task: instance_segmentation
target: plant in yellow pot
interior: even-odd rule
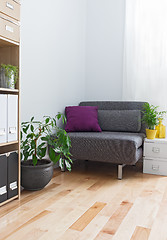
[[[159,114],[157,110],[158,107],[153,105],[148,104],[150,103],[145,103],[143,107],[144,109],[144,111],[142,111],[143,115],[142,121],[146,124],[147,128],[146,129],[146,135],[148,139],[154,139],[156,135],[157,129],[156,131],[155,127],[158,123],[158,120]]]

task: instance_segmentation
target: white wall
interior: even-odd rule
[[[125,11],[125,0],[88,0],[87,13],[87,21],[86,44],[86,96],[85,94],[87,100],[121,100],[122,96],[123,58],[123,42]]]
[[[86,0],[53,0],[47,1],[35,0],[22,0],[21,15],[21,99],[21,121],[29,120],[33,114],[38,120],[44,115],[56,116],[54,115],[59,111],[63,111],[66,105],[78,104],[82,100],[84,100],[85,86],[85,34]]]
[[[125,5],[125,0],[50,0],[49,2],[38,0],[22,0],[21,17],[21,119],[23,121],[28,120],[32,115],[39,119],[44,115],[49,115],[53,116],[59,111],[63,111],[66,105],[75,105],[84,100],[120,100],[122,97],[122,74],[124,21]]]

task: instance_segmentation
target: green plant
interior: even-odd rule
[[[70,137],[67,134],[65,130],[57,126],[57,120],[61,119],[63,124],[67,121],[65,117],[62,113],[58,113],[55,118],[51,118],[50,116],[43,116],[44,120],[42,121],[35,121],[33,116],[30,121],[21,123],[21,159],[26,160],[31,157],[33,161],[34,166],[46,155],[47,145],[49,145],[49,156],[51,160],[55,163],[60,160],[60,166],[63,166],[65,161],[65,164],[68,170],[71,171],[71,165],[72,163],[70,151],[71,143]],[[56,132],[54,136],[53,135],[53,131],[55,131]]]
[[[158,113],[158,120],[159,122],[163,120],[167,112],[167,111],[162,111]]]
[[[143,106],[144,111],[142,111],[143,115],[142,122],[144,122],[146,124],[148,128],[153,130],[154,129],[157,124],[158,126],[159,120],[159,119],[163,119],[163,118],[166,113],[166,111],[157,112],[159,111],[157,111],[158,107],[159,106],[155,106],[148,103],[145,103]]]
[[[159,107],[152,105],[148,104],[150,103],[146,103],[143,105],[144,111],[141,112],[143,112],[143,116],[142,121],[146,124],[149,129],[154,129],[154,128],[158,123],[158,113],[157,108]]]
[[[13,74],[14,76],[14,82],[13,82],[11,87],[15,85],[18,79],[18,66],[14,66],[9,64],[8,65],[2,64],[1,65],[0,69],[5,71],[5,75],[8,79],[8,85],[10,85],[10,80],[12,76]]]

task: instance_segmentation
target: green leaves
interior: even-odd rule
[[[71,164],[66,160],[65,159],[65,164],[67,169],[69,170],[67,171],[71,171]]]
[[[29,128],[30,125],[29,124],[26,126],[22,128],[24,129],[22,129],[25,134],[27,134],[27,132]]]
[[[31,148],[34,149],[36,148],[36,144],[35,140],[32,140],[31,143]]]
[[[53,149],[51,147],[49,151],[49,156],[52,161],[54,161],[55,155],[55,153]]]
[[[48,124],[50,119],[48,118],[46,118],[45,121],[46,124]]]
[[[44,116],[43,121],[35,121],[33,116],[30,121],[24,122],[21,125],[21,155],[22,159],[26,160],[30,158],[32,158],[34,166],[36,165],[38,160],[40,160],[45,157],[47,148],[47,145],[49,145],[49,156],[51,160],[55,163],[59,161],[61,162],[63,158],[64,160],[65,158],[65,165],[70,172],[72,161],[70,152],[71,142],[70,138],[67,134],[65,130],[57,126],[57,120],[61,120],[63,124],[67,121],[65,117],[62,113],[58,113],[55,118],[53,118],[49,116]],[[55,137],[52,136],[53,132],[55,132]]]
[[[47,136],[45,137],[41,137],[41,140],[44,141],[48,141],[49,139],[49,137]]]
[[[34,130],[34,126],[32,124],[30,128],[33,133]]]
[[[45,157],[46,153],[46,151],[47,147],[41,148],[43,147],[38,146],[37,151],[37,155],[40,160],[44,157]],[[44,142],[44,144],[45,144],[45,143]]]
[[[56,116],[58,120],[61,118],[62,114],[59,112]]]
[[[166,112],[167,111],[159,112],[157,111],[158,107],[159,106],[150,105],[149,103],[145,103],[143,106],[144,111],[142,111],[143,115],[142,122],[144,122],[146,124],[149,129],[154,129],[155,126],[158,125],[159,120],[158,119],[163,117]]]
[[[60,154],[56,155],[55,151],[51,148],[49,150],[49,156],[51,160],[55,163],[60,160]]]

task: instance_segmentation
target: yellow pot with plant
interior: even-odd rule
[[[147,128],[146,129],[146,135],[148,139],[155,139],[156,134],[157,130],[156,131],[155,127],[158,123],[158,113],[157,108],[159,107],[152,105],[148,104],[150,103],[145,103],[143,107],[144,108],[143,115],[142,121],[146,124]]]
[[[166,113],[166,111],[164,111],[158,112],[157,110],[158,106],[150,105],[149,103],[145,103],[143,107],[144,109],[144,111],[142,111],[143,115],[142,121],[145,123],[148,128],[146,130],[146,135],[148,139],[161,138],[165,138],[165,135],[166,131],[165,127],[162,123],[163,118]]]

